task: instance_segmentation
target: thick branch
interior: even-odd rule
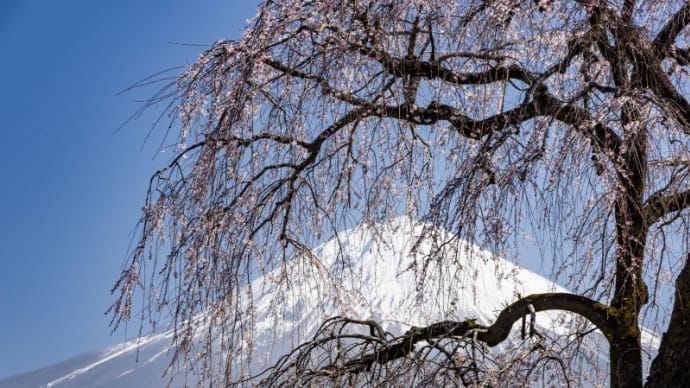
[[[387,106],[382,108],[381,116],[385,117],[403,119],[415,124],[424,125],[430,125],[440,121],[447,121],[451,123],[458,133],[467,138],[478,139],[496,132],[511,125],[516,125],[537,116],[537,109],[534,102],[528,102],[508,111],[482,119],[476,120],[466,116],[459,110],[451,106],[434,102],[425,108],[414,106]]]
[[[377,350],[347,362],[341,369],[350,373],[357,373],[369,370],[374,363],[383,364],[404,357],[412,351],[417,343],[447,337],[457,337],[468,336],[476,331],[476,339],[485,343],[490,346],[496,346],[507,338],[514,323],[524,316],[530,313],[529,306],[533,307],[535,312],[550,310],[560,310],[567,311],[580,315],[591,322],[609,338],[615,333],[615,320],[610,320],[607,314],[607,306],[583,296],[565,293],[546,293],[544,294],[535,294],[522,298],[501,311],[494,324],[487,326],[478,325],[472,319],[460,322],[454,321],[446,321],[435,323],[423,328],[414,328]]]
[[[461,85],[474,85],[485,84],[507,80],[518,80],[533,86],[535,90],[542,92],[533,99],[511,110],[482,119],[473,119],[466,116],[456,108],[445,104],[433,103],[425,108],[416,106],[408,102],[401,106],[389,106],[374,108],[372,103],[332,88],[325,79],[287,66],[274,60],[267,60],[266,64],[283,73],[303,79],[315,81],[328,93],[341,100],[362,107],[368,107],[383,117],[403,119],[415,124],[428,125],[441,121],[448,121],[464,137],[478,139],[512,125],[516,125],[540,115],[549,115],[562,122],[579,128],[602,150],[618,151],[620,140],[613,131],[601,124],[587,127],[582,125],[587,122],[590,114],[575,105],[562,102],[550,95],[540,85],[536,76],[517,65],[497,66],[481,72],[458,73],[441,65],[437,62],[422,61],[414,58],[396,59],[377,51],[360,47],[360,51],[381,63],[387,71],[399,77],[421,77],[429,79],[439,79],[449,83]]]
[[[544,94],[542,97],[543,110],[547,111],[555,119],[563,123],[571,125],[579,130],[584,135],[591,140],[596,147],[600,150],[608,150],[618,155],[621,145],[621,141],[619,136],[610,128],[599,122],[595,124],[588,112],[574,104],[562,102],[555,98],[549,94]]]
[[[662,104],[662,108],[677,120],[683,127],[684,132],[690,134],[690,104],[683,95],[679,93],[663,71],[658,61],[642,48],[641,50],[632,50],[629,54],[631,57],[644,58],[644,60],[636,60],[635,63],[636,70],[635,81],[638,85],[651,90]],[[637,55],[637,53],[649,54],[647,56]]]
[[[677,36],[690,22],[690,2],[686,2],[667,22],[655,38],[654,43],[655,47],[661,52],[665,52],[674,42]]]
[[[621,12],[622,21],[627,24],[631,22],[633,14],[634,9],[636,4],[636,0],[625,0]]]
[[[384,52],[357,44],[352,44],[353,48],[362,54],[380,63],[386,71],[399,77],[408,76],[417,76],[429,79],[440,79],[446,82],[459,85],[469,85],[486,84],[510,79],[519,80],[528,84],[537,80],[537,76],[517,65],[499,66],[492,67],[485,71],[462,73],[456,72],[442,65],[440,60],[430,61],[425,61],[414,58],[399,59],[391,56]],[[444,59],[468,55],[465,53],[450,53],[443,56]],[[472,55],[476,58],[480,56]]]
[[[560,310],[572,312],[585,318],[597,327],[608,339],[613,333],[615,324],[607,314],[607,306],[601,304],[584,296],[566,293],[546,293],[542,294],[534,294],[520,299],[501,311],[494,324],[488,327],[486,332],[478,334],[478,339],[490,346],[496,346],[507,338],[514,323],[528,313],[528,306],[531,304],[536,312],[551,310]]]
[[[389,72],[398,76],[410,75],[424,77],[430,79],[440,79],[451,84],[464,85],[472,85],[485,84],[509,80],[519,80],[529,84],[537,78],[527,71],[517,65],[501,66],[494,67],[481,72],[458,73],[434,62],[421,61],[412,59],[405,59],[403,60],[391,60],[382,63]]]
[[[458,133],[466,138],[477,139],[494,133],[512,125],[516,125],[539,116],[549,116],[565,124],[571,125],[576,128],[585,136],[591,139],[598,149],[611,151],[616,154],[619,152],[621,142],[619,136],[612,130],[601,123],[593,124],[590,115],[583,109],[574,104],[563,102],[554,97],[541,88],[540,87],[533,100],[524,103],[510,110],[482,119],[473,119],[464,115],[459,109],[445,104],[433,102],[426,108],[406,105],[378,107],[374,115],[391,118],[402,119],[420,125],[429,125],[442,121],[449,121]]]
[[[657,221],[667,214],[678,212],[690,207],[690,190],[664,196],[658,192],[654,194],[646,201],[645,208],[647,223],[650,225]]]

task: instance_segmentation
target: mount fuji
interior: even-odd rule
[[[278,269],[252,281],[255,311],[254,357],[244,373],[253,375],[274,364],[278,358],[303,341],[310,339],[324,320],[335,315],[377,320],[386,331],[399,335],[413,326],[423,326],[441,320],[476,319],[479,324],[491,324],[502,309],[522,295],[549,292],[567,292],[567,290],[540,276],[466,242],[449,238],[448,232],[405,218],[398,218],[375,226],[361,226],[345,231],[314,249],[312,256],[301,260],[320,260],[318,266],[302,265],[300,258],[286,268]],[[86,353],[40,369],[0,380],[0,388],[78,388],[91,387],[112,388],[165,386],[170,380],[173,387],[192,386],[197,384],[196,376],[179,374],[171,378],[163,374],[173,358],[172,330],[146,336],[111,347]],[[556,312],[539,312],[536,317],[536,328],[541,332],[562,335],[571,331],[572,317]],[[606,366],[608,351],[606,343],[594,333],[595,340],[590,343],[590,363]],[[268,287],[275,284],[267,278],[280,275],[291,278],[289,287]],[[658,348],[658,337],[646,331],[643,339],[648,349]],[[587,376],[592,385],[606,381],[606,376]],[[432,252],[436,252],[436,257],[443,257],[443,265],[434,260],[421,260]],[[417,240],[422,233],[436,235],[435,239]],[[437,247],[432,241],[452,241]]]

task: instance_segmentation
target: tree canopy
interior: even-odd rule
[[[241,303],[250,280],[306,255],[305,265],[319,267],[319,257],[308,256],[309,248],[350,225],[376,223],[402,213],[452,232],[455,239],[465,239],[507,257],[520,257],[523,239],[535,240],[551,276],[576,292],[524,296],[498,314],[496,323],[475,339],[491,346],[503,339],[494,331],[499,324],[510,326],[532,310],[565,310],[582,316],[604,334],[610,346],[610,385],[643,386],[640,338],[641,323],[666,332],[647,380],[649,387],[690,382],[690,333],[684,327],[690,312],[687,260],[690,225],[690,107],[686,90],[690,67],[690,2],[675,0],[267,0],[238,41],[218,40],[177,78],[162,88],[143,108],[163,102],[182,129],[174,134],[177,153],[168,166],[152,175],[135,249],[114,290],[119,296],[112,308],[115,323],[130,319],[136,295],[144,296],[143,316],[155,321],[162,312],[170,312],[176,327],[178,358],[195,358],[191,339],[200,313],[221,330],[227,358],[239,357],[253,330],[252,306]],[[370,348],[347,362],[320,370],[289,369],[299,378],[311,373],[334,383],[369,371],[372,363],[387,363],[407,356],[414,344],[436,338],[465,338],[473,327],[471,321],[437,322],[392,343]],[[425,287],[425,263],[414,269],[420,287]],[[425,260],[443,263],[454,259],[430,253]],[[201,361],[212,352],[211,340],[199,354]],[[430,229],[424,239],[439,239]],[[670,312],[668,295],[676,296]],[[291,281],[277,277],[276,285]]]

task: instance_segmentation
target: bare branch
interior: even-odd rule
[[[654,39],[653,43],[659,52],[666,52],[674,43],[677,36],[690,22],[690,3],[686,2],[666,23]]]
[[[482,72],[460,73],[455,72],[443,66],[438,63],[407,59],[399,60],[390,59],[382,62],[388,71],[397,76],[410,75],[422,77],[429,79],[439,79],[451,84],[462,85],[474,85],[491,83],[510,80],[520,80],[529,85],[538,78],[517,65],[497,66]]]
[[[431,373],[419,385],[434,385],[436,374],[448,372],[448,381],[476,382],[489,374],[473,351],[505,341],[513,322],[533,311],[560,309],[584,316],[609,339],[611,386],[640,386],[644,375],[640,342],[649,273],[662,274],[679,267],[680,260],[666,252],[685,248],[690,238],[690,194],[686,161],[690,159],[690,104],[684,90],[690,82],[690,49],[674,47],[690,23],[690,3],[646,1],[449,1],[442,9],[428,0],[350,1],[267,0],[240,40],[218,42],[148,102],[147,107],[165,100],[169,117],[180,119],[180,130],[168,149],[177,150],[167,167],[151,177],[135,248],[113,291],[120,295],[113,308],[115,323],[129,319],[140,291],[147,310],[141,315],[155,321],[168,313],[175,322],[184,322],[172,366],[199,359],[207,376],[222,368],[221,387],[235,382],[251,366],[257,317],[251,287],[260,276],[275,305],[280,305],[298,281],[288,271],[297,261],[303,274],[320,273],[318,290],[334,290],[340,285],[329,264],[315,254],[303,259],[305,251],[358,224],[377,225],[396,214],[427,221],[411,252],[431,245],[414,263],[398,263],[414,273],[416,290],[445,293],[445,287],[479,277],[465,268],[459,255],[445,255],[445,248],[457,241],[519,259],[524,240],[535,241],[543,256],[557,258],[543,266],[577,294],[539,294],[524,298],[505,308],[491,326],[443,320],[455,315],[437,315],[438,322],[395,338],[374,321],[330,320],[314,341],[299,346],[280,365],[326,377],[404,365]],[[208,312],[229,357],[221,367],[207,366],[216,351],[211,341],[194,349],[194,317]],[[520,382],[547,363],[565,375],[577,363],[539,349],[527,349],[532,360],[510,360],[527,372],[508,382]],[[428,282],[437,266],[445,277],[438,283]],[[353,304],[338,300],[337,311],[353,311]],[[336,256],[344,261],[350,247],[338,246]],[[328,303],[320,300],[314,313],[330,311]],[[284,316],[272,310],[264,313],[279,322]],[[352,325],[364,332],[345,333]],[[658,295],[670,294],[671,289],[659,288]],[[612,308],[593,301],[606,300]]]
[[[622,7],[621,14],[622,21],[627,24],[629,24],[632,20],[633,12],[634,14],[634,9],[636,4],[636,0],[625,0],[625,1]]]
[[[489,326],[483,326],[470,319],[463,321],[442,321],[420,328],[414,327],[401,336],[378,346],[374,352],[355,356],[338,368],[343,373],[359,373],[369,370],[374,363],[384,364],[406,356],[415,349],[415,345],[421,342],[450,337],[461,337],[470,336],[490,346],[496,346],[507,338],[514,323],[531,312],[529,306],[533,307],[535,312],[551,310],[560,310],[572,312],[586,318],[591,322],[609,338],[614,334],[616,323],[607,314],[607,306],[601,304],[583,296],[564,293],[548,293],[531,295],[520,299],[501,311],[495,322]]]
[[[673,194],[665,195],[659,191],[650,196],[645,203],[645,212],[647,221],[650,225],[658,221],[668,214],[677,213],[682,211],[690,207],[690,190]]]

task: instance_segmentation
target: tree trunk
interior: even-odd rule
[[[687,256],[685,266],[677,279],[674,305],[668,329],[663,336],[657,357],[653,361],[646,387],[690,387],[690,264],[690,255]]]
[[[644,198],[647,170],[647,161],[646,157],[647,141],[646,129],[634,126],[627,130],[630,132],[626,150],[621,155],[622,159],[618,165],[619,191],[614,210],[615,218],[617,250],[616,256],[615,288],[611,304],[617,321],[616,330],[609,340],[610,348],[610,361],[611,387],[642,387],[643,383],[639,324],[638,319],[642,307],[648,300],[647,288],[643,279],[643,264],[648,227],[644,207]],[[623,105],[621,113],[621,119],[624,125],[636,123],[639,118],[637,104],[630,102]]]
[[[640,331],[638,321],[639,313],[642,306],[646,301],[646,286],[642,280],[640,251],[644,247],[637,239],[634,247],[626,246],[623,252],[619,249],[616,283],[617,288],[611,306],[612,317],[616,322],[614,331],[609,339],[610,349],[610,364],[611,388],[642,387],[643,383],[640,338]]]
[[[639,340],[639,335],[632,334],[617,338],[611,341],[610,352],[610,365],[611,377],[610,384],[611,388],[642,387],[642,367],[641,352]]]
[[[633,206],[628,206],[625,211],[618,211],[618,243],[615,292],[611,305],[611,316],[616,321],[614,332],[609,339],[610,349],[610,384],[612,388],[642,387],[643,383],[642,363],[639,326],[638,319],[641,308],[647,301],[647,289],[642,277],[642,264],[646,234],[639,211],[629,211]]]

